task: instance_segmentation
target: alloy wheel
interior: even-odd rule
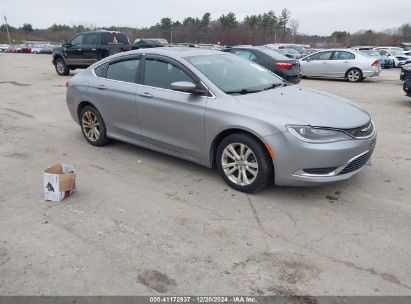
[[[232,143],[227,145],[222,154],[221,159],[221,164],[224,172],[228,179],[237,185],[244,186],[252,184],[256,178],[258,174],[258,164],[257,159],[254,153],[251,148],[244,144],[240,143]]]
[[[60,59],[56,64],[57,71],[62,74],[66,71],[65,70],[64,64]]]
[[[86,111],[83,116],[82,119],[82,125],[84,132],[84,133],[90,141],[94,142],[98,140],[100,136],[100,125],[96,116],[90,111]]]
[[[360,76],[360,71],[356,70],[352,70],[348,73],[347,77],[351,82],[355,82],[359,80]]]

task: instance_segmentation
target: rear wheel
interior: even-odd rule
[[[224,181],[231,187],[239,191],[250,193],[256,192],[262,189],[272,181],[273,171],[273,167],[271,159],[263,145],[252,136],[245,134],[237,133],[228,136],[222,140],[217,150],[217,166],[219,174],[223,177]]]
[[[91,144],[95,146],[102,146],[108,143],[108,139],[106,136],[106,129],[104,121],[97,109],[92,106],[87,106],[80,112],[80,121],[82,132],[87,141]]]
[[[69,68],[63,59],[64,58],[57,58],[55,61],[55,68],[58,75],[63,76],[69,75],[70,70]]]
[[[362,71],[361,70],[357,68],[353,68],[353,69],[348,70],[346,74],[346,79],[351,82],[358,82],[362,81],[363,77]]]

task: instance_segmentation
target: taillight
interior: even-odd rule
[[[126,47],[121,48],[122,51],[129,51],[130,49]]]
[[[372,66],[377,66],[381,63],[380,62],[379,60],[375,60],[371,65]]]
[[[274,63],[274,65],[280,68],[280,69],[287,70],[291,69],[292,65],[291,63],[287,63],[278,62]]]

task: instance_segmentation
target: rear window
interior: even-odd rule
[[[281,54],[275,51],[268,48],[260,48],[258,50],[267,55],[271,57],[276,60],[289,60],[289,58],[284,55]]]
[[[136,75],[139,62],[139,59],[131,59],[125,61],[117,62],[113,63],[108,66],[106,74],[106,78],[109,79],[127,82],[134,83],[136,79]]]
[[[130,44],[126,35],[122,33],[110,32],[104,32],[106,33],[102,33],[102,45],[107,45],[126,44]]]

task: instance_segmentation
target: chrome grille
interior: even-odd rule
[[[347,133],[353,137],[358,138],[362,138],[367,137],[373,134],[374,130],[374,127],[372,121],[369,122],[369,123],[363,126],[357,128],[347,129],[342,130]]]
[[[357,170],[361,168],[366,165],[372,153],[372,151],[370,151],[356,158],[346,165],[346,167],[337,175],[340,175],[352,172]]]

